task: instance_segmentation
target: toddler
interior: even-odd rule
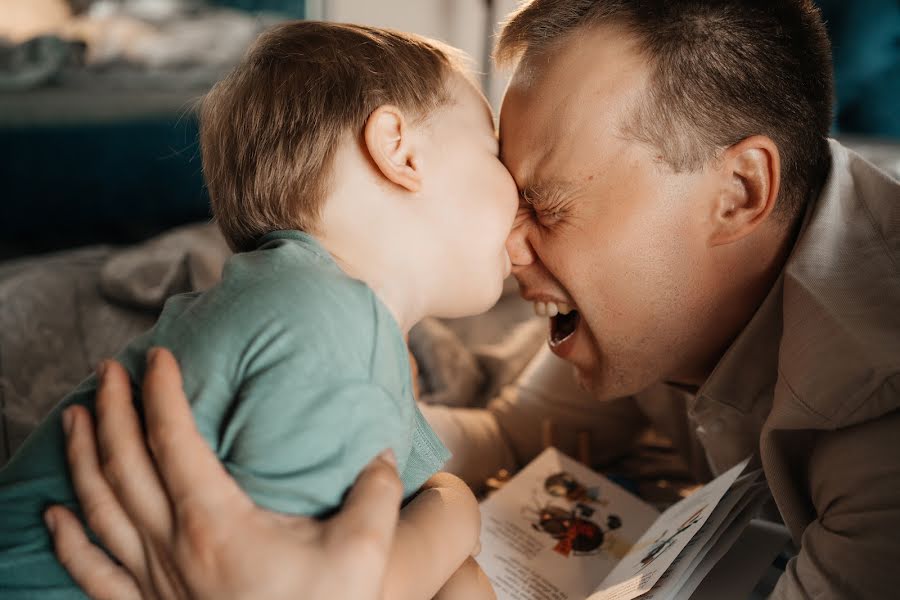
[[[479,518],[475,499],[461,481],[439,471],[449,454],[415,406],[404,336],[424,316],[457,317],[483,312],[497,300],[511,265],[504,245],[518,206],[515,184],[499,159],[490,107],[472,82],[458,51],[418,36],[362,26],[295,21],[263,33],[240,65],[206,95],[200,115],[203,166],[216,221],[235,254],[226,264],[221,282],[209,291],[171,297],[153,329],[131,342],[117,357],[128,371],[139,399],[145,354],[151,346],[166,346],[178,357],[198,427],[236,481],[260,506],[285,513],[323,516],[336,509],[360,470],[384,448],[393,448],[407,497],[419,493],[400,519],[385,586],[387,598],[492,597],[491,587],[470,556],[478,544]],[[49,504],[76,504],[66,467],[59,413],[74,402],[92,407],[97,377],[90,377],[64,399],[0,473],[0,596],[7,599],[84,597],[56,560],[40,515]]]

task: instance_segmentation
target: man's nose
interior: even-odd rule
[[[514,272],[516,271],[517,267],[522,267],[530,265],[535,262],[535,253],[528,238],[528,234],[529,228],[527,222],[523,223],[517,222],[513,227],[506,241],[506,246]]]

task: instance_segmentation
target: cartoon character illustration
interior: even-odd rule
[[[647,554],[641,560],[641,566],[638,572],[651,564],[675,543],[676,538],[683,532],[695,524],[699,522],[704,510],[708,507],[705,504],[690,516],[670,535],[666,535],[668,530],[663,531],[659,538],[652,544]]]
[[[594,509],[582,503],[577,503],[571,510],[552,504],[545,505],[537,509],[536,522],[532,522],[532,527],[537,531],[548,534],[558,542],[553,549],[564,557],[595,554],[601,550],[606,538],[606,534],[613,530],[618,529],[622,524],[621,518],[616,515],[608,515],[606,522],[606,530],[590,519],[594,513]]]
[[[609,501],[600,498],[599,488],[595,487],[587,487],[577,480],[574,476],[567,472],[558,472],[547,477],[544,482],[544,488],[546,492],[555,497],[559,497],[574,502],[591,502],[605,506]]]

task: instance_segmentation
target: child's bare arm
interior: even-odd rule
[[[387,569],[384,587],[384,598],[392,600],[428,600],[435,596],[472,553],[478,544],[480,529],[480,515],[477,502],[468,486],[458,478],[446,473],[438,473],[425,483],[416,497],[405,506],[401,512]]]
[[[434,600],[496,600],[496,595],[488,578],[473,557],[470,556],[436,595]]]

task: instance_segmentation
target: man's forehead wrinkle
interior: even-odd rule
[[[575,93],[569,92],[560,97],[557,93],[552,97],[542,93],[537,94],[532,102],[545,102],[545,113],[551,117],[539,124],[529,140],[530,171],[532,185],[539,185],[542,180],[552,181],[558,173],[571,159],[571,144],[578,132],[579,124],[575,114],[576,100]]]
[[[607,26],[580,31],[569,43],[561,47],[553,60],[536,79],[533,87],[542,87],[542,94],[553,95],[564,89],[569,118],[595,118],[604,116],[593,108],[605,106],[608,112],[621,112],[622,105],[632,105],[644,94],[650,73],[649,66],[641,52],[639,44],[629,36],[622,37],[619,28]],[[562,106],[555,106],[554,110],[559,111]],[[580,127],[585,124],[573,124]]]
[[[589,74],[578,68],[559,68],[557,64],[551,64],[535,77],[522,77],[516,74],[507,93],[510,95],[513,118],[504,120],[504,157],[509,159],[520,187],[540,188],[543,182],[562,179],[577,182],[584,171],[585,157],[579,150],[598,127],[605,131],[604,116],[591,108],[596,97],[610,95],[610,82],[603,78],[598,80],[592,68]]]
[[[529,150],[529,184],[537,190],[546,181],[559,180],[572,182],[573,187],[583,188],[596,175],[607,171],[606,165],[623,147],[631,144],[632,140],[622,139],[621,128],[623,117],[633,114],[633,107],[645,89],[645,74],[613,63],[603,64],[592,63],[582,56],[574,56],[575,64],[546,73],[530,84],[525,105],[536,114],[545,115],[538,120],[520,117],[530,131]]]
[[[520,95],[517,99],[515,108],[510,108],[508,114],[516,114],[514,119],[507,118],[502,120],[501,141],[502,159],[514,176],[519,187],[523,189],[530,186],[540,165],[545,162],[553,143],[549,138],[549,127],[544,124],[539,124],[532,116],[533,99]]]

